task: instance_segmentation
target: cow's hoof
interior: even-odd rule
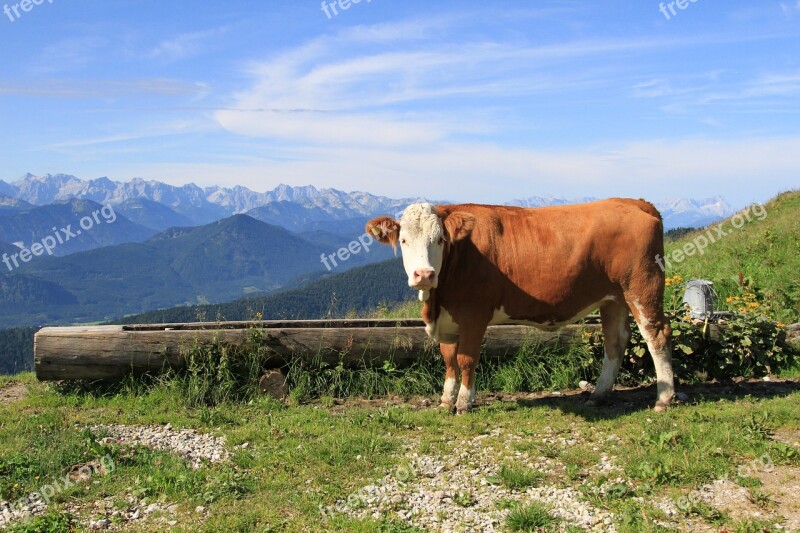
[[[441,402],[439,406],[439,409],[441,409],[451,413],[455,411],[455,405],[451,403],[445,402]]]
[[[584,404],[588,407],[598,407],[604,405],[608,403],[608,397],[591,396]]]
[[[657,402],[655,405],[654,410],[656,412],[664,412],[668,410],[669,404],[666,404],[661,402]]]
[[[458,415],[462,415],[467,413],[472,409],[471,405],[460,406],[456,405],[456,414]]]

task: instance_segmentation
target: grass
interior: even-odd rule
[[[512,490],[523,490],[529,487],[537,487],[542,483],[546,476],[544,473],[523,466],[507,465],[503,465],[498,475],[498,480],[506,487]]]
[[[521,507],[513,508],[509,513],[506,520],[506,525],[509,530],[517,532],[536,532],[542,529],[550,528],[558,523],[558,518],[553,515],[548,507],[538,503],[534,503]]]
[[[208,531],[318,530],[321,521],[318,505],[329,505],[390,472],[400,463],[404,445],[412,444],[421,453],[449,455],[460,440],[474,438],[496,428],[525,437],[513,450],[552,456],[555,461],[584,471],[584,475],[550,480],[540,472],[501,458],[502,441],[485,445],[498,447],[498,484],[519,491],[546,484],[573,486],[585,492],[587,500],[614,512],[619,530],[656,530],[655,521],[662,518],[649,502],[694,490],[713,479],[725,476],[735,480],[738,466],[750,464],[767,453],[775,464],[800,465],[798,454],[769,438],[774,431],[800,429],[796,415],[800,400],[798,391],[766,398],[735,397],[680,406],[658,417],[647,409],[609,416],[604,412],[585,410],[577,400],[564,399],[550,405],[526,406],[513,402],[495,403],[459,418],[432,408],[418,410],[409,406],[329,409],[317,401],[310,404],[283,403],[258,396],[247,402],[223,401],[214,405],[192,405],[183,398],[184,390],[167,381],[157,381],[145,387],[124,386],[114,390],[69,389],[35,382],[29,374],[21,377],[30,387],[30,396],[17,403],[0,405],[0,498],[14,501],[97,451],[82,429],[95,423],[165,424],[225,435],[234,454],[232,462],[194,471],[176,455],[139,448],[113,447],[117,470],[59,494],[50,513],[38,520],[40,531],[55,530],[68,520],[59,512],[66,503],[88,503],[111,496],[121,500],[130,488],[140,499],[178,504],[182,529]],[[377,521],[335,516],[324,529],[348,531],[416,531],[388,515]],[[540,507],[511,506],[508,528],[522,531],[556,527]],[[595,446],[603,446],[620,467],[624,484],[607,486],[606,497],[592,496],[609,479],[586,468],[596,463]],[[701,520],[715,520],[730,530],[755,527],[715,513],[713,509],[698,509],[693,516]],[[542,445],[545,436],[578,434],[580,442],[573,448]],[[456,507],[472,507],[474,494],[466,487],[453,498]],[[193,510],[198,504],[208,507],[209,517],[196,516]],[[752,498],[768,506],[765,492],[752,492]],[[613,445],[604,444],[612,434]]]

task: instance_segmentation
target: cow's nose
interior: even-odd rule
[[[435,270],[431,269],[420,269],[414,271],[414,280],[415,284],[425,283],[428,284],[433,284],[435,280],[436,274]]]

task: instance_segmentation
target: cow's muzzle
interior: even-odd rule
[[[419,269],[414,271],[413,276],[409,284],[411,288],[418,290],[428,290],[436,287],[437,283],[437,278],[435,270],[431,269]]]

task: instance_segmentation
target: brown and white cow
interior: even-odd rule
[[[486,327],[495,324],[524,324],[553,330],[578,320],[599,307],[605,342],[604,365],[591,401],[598,401],[612,391],[630,334],[628,314],[630,310],[654,358],[658,382],[656,410],[665,410],[674,394],[671,358],[671,327],[663,312],[664,273],[654,259],[663,256],[663,230],[661,216],[653,205],[642,200],[610,199],[577,205],[531,208],[471,204],[453,205],[412,204],[405,209],[399,221],[385,215],[369,222],[366,229],[384,244],[400,245],[409,287],[417,289],[424,304],[422,314],[428,335],[439,344],[447,368],[441,406],[462,413],[472,408],[475,396],[475,372]],[[457,391],[457,368],[461,370],[461,387]]]

